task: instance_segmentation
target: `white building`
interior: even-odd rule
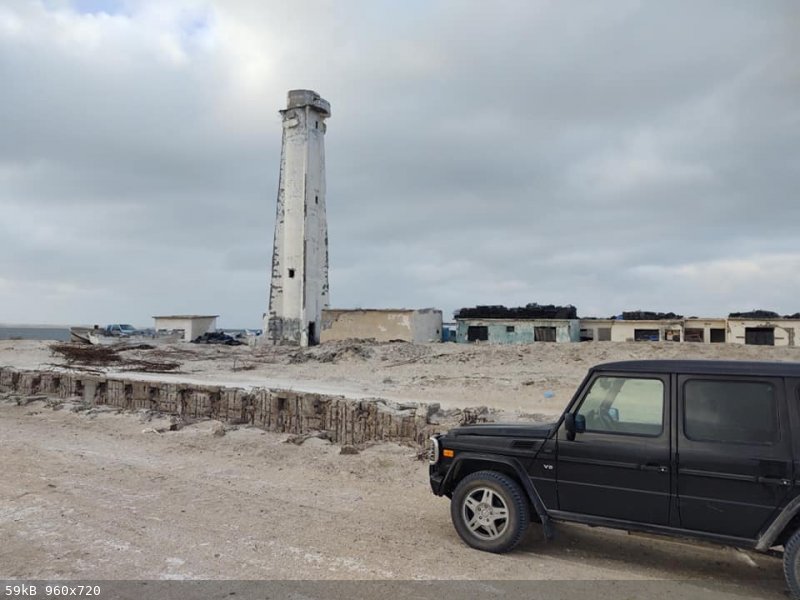
[[[615,322],[615,319],[604,319],[593,318],[589,319],[580,319],[580,337],[582,341],[611,341],[612,337],[612,328]]]
[[[215,331],[217,315],[171,315],[169,316],[154,316],[155,324],[154,326],[157,332],[183,331],[183,340],[189,342],[206,333]]]
[[[638,341],[673,341],[678,342],[683,341],[683,318],[675,319],[647,319],[615,320],[611,328],[611,341],[615,342]]]
[[[727,321],[723,318],[705,318],[691,317],[684,320],[684,341],[688,342],[711,343],[725,343],[727,340]]]
[[[777,317],[775,318],[728,318],[728,342],[733,343],[755,345],[784,346],[795,346],[800,345],[800,319]]]
[[[289,343],[304,346],[316,344],[320,340],[321,311],[328,306],[328,255],[325,192],[324,137],[326,129],[325,120],[331,115],[329,103],[311,90],[293,90],[288,93],[287,109],[281,111],[283,128],[279,189],[278,193],[269,305],[264,324],[264,341],[273,344]]]

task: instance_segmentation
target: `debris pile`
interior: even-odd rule
[[[105,366],[121,362],[122,358],[114,347],[110,346],[94,345],[87,345],[72,343],[55,343],[50,346],[51,355],[63,358],[67,364],[73,365],[74,364],[98,366]]]
[[[548,305],[540,305],[536,303],[530,303],[525,306],[510,308],[500,305],[481,305],[471,308],[462,308],[454,313],[455,319],[480,318],[527,319],[577,319],[577,308],[571,305],[562,306]]]
[[[789,315],[782,316],[774,311],[762,310],[751,310],[753,311],[741,312],[735,312],[728,314],[729,318],[742,319],[766,320],[773,319],[800,319],[800,312]]]
[[[156,361],[141,359],[137,359],[133,360],[125,360],[121,370],[126,371],[132,371],[156,373],[173,372],[177,370],[181,366],[179,362]]]
[[[462,413],[459,423],[461,425],[468,425],[478,423],[485,423],[490,421],[490,410],[484,406],[479,407],[465,408]]]
[[[146,350],[153,347],[145,344],[137,346],[115,345],[111,346],[99,345],[87,345],[79,343],[56,343],[49,346],[53,356],[62,358],[68,366],[75,368],[92,367],[103,367],[114,366],[123,371],[134,371],[160,373],[174,371],[180,367],[180,363],[171,361],[164,361],[141,359],[131,359],[121,356],[120,352],[135,349]]]
[[[199,344],[213,344],[235,346],[243,345],[243,342],[221,331],[219,332],[208,332],[191,341],[192,343]]]
[[[622,313],[622,319],[625,320],[637,321],[648,320],[654,321],[663,320],[678,320],[683,318],[683,316],[672,312],[662,313],[664,312],[659,312],[636,310],[638,311],[626,311]]]
[[[367,360],[373,356],[374,352],[372,346],[375,345],[375,341],[353,340],[341,340],[343,341],[330,342],[317,346],[300,349],[289,354],[288,361],[291,364],[303,363],[313,361],[324,363],[336,363],[347,359]]]

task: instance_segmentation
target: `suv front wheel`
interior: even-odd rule
[[[460,481],[453,494],[451,502],[451,517],[458,534],[468,545],[481,550],[498,553],[510,551],[519,543],[530,522],[530,513],[527,498],[517,482],[505,474],[494,471],[480,471],[469,475]]]

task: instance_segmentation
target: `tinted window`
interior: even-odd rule
[[[578,413],[586,418],[586,431],[656,436],[661,433],[663,426],[664,387],[661,380],[652,379],[614,377],[600,377],[595,380]]]
[[[778,436],[776,399],[773,386],[767,383],[753,382],[711,381],[692,380],[684,385],[684,429],[686,437],[691,440],[736,443],[768,444],[777,440]]]

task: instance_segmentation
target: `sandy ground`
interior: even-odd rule
[[[0,494],[0,576],[13,578],[280,579],[573,579],[626,580],[649,579],[694,580],[700,587],[713,590],[724,584],[733,593],[748,597],[780,597],[783,589],[780,562],[771,557],[574,526],[559,526],[556,540],[546,544],[535,526],[517,552],[494,556],[470,549],[459,541],[449,521],[448,501],[432,496],[427,486],[425,464],[416,460],[414,450],[392,444],[375,445],[352,457],[319,440],[299,446],[284,443],[286,436],[244,427],[216,437],[208,421],[162,435],[150,431],[158,422],[114,411],[87,414],[49,408],[39,401],[23,406],[0,401],[0,429],[4,482]]]
[[[670,597],[739,597],[785,598],[780,561],[772,557],[579,526],[558,526],[556,540],[546,543],[535,526],[516,552],[498,556],[471,550],[459,540],[449,520],[449,503],[429,492],[426,464],[415,459],[415,449],[389,444],[373,445],[357,455],[339,455],[339,448],[316,438],[300,446],[284,443],[287,436],[248,428],[231,429],[222,437],[213,435],[214,423],[201,422],[172,433],[153,433],[166,419],[111,409],[90,413],[55,410],[39,400],[22,406],[0,399],[0,444],[3,476],[0,497],[0,578],[203,579],[310,579],[657,580],[690,581]],[[456,406],[485,404],[526,413],[557,413],[592,363],[629,358],[689,356],[797,360],[799,349],[657,344],[587,344],[514,347],[386,344],[314,348],[299,355],[286,351],[199,347],[158,350],[174,358],[183,353],[181,373],[171,376],[260,386],[281,378],[327,389],[352,388],[356,394],[410,398]],[[0,364],[32,368],[56,362],[40,342],[0,342]],[[342,352],[328,362],[324,352]],[[547,389],[556,393],[554,399],[543,398]]]

